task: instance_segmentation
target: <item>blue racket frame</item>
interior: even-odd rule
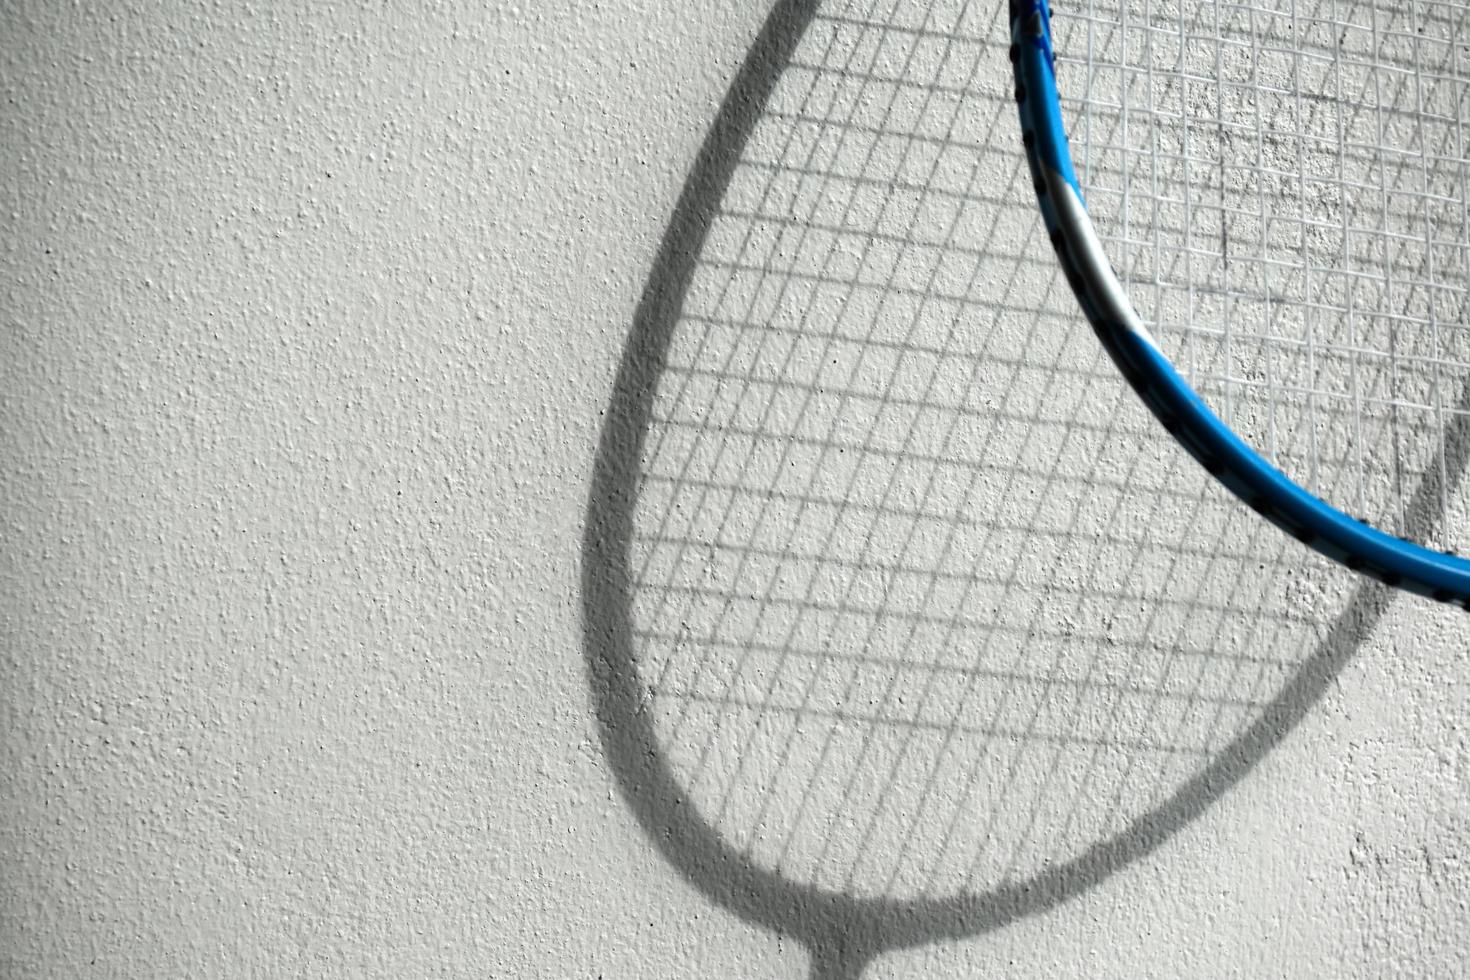
[[[1015,90],[1027,160],[1048,234],[1072,289],[1099,338],[1125,378],[1174,438],[1229,490],[1271,522],[1324,555],[1391,586],[1470,609],[1470,559],[1429,549],[1386,533],[1340,511],[1296,484],[1232,431],[1202,400],[1162,353],[1132,307],[1109,262],[1089,218],[1072,162],[1057,90],[1049,5],[1043,0],[1012,0],[1010,7]]]

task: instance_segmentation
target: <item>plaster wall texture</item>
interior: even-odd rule
[[[609,4],[366,6],[11,3],[1,33],[0,448],[0,706],[0,973],[8,977],[275,976],[660,977],[803,976],[809,954],[799,943],[729,913],[669,866],[629,809],[599,743],[582,634],[581,540],[596,443],[628,326],[683,179],[765,9],[625,0]],[[1393,603],[1301,724],[1226,794],[1157,850],[1052,910],[970,938],[883,953],[864,976],[1462,976],[1470,957],[1467,939],[1470,750],[1463,614],[1404,599]]]

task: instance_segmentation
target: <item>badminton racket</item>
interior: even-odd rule
[[[1445,448],[1470,395],[1470,148],[1463,119],[1470,94],[1465,5],[1437,0],[1398,4],[1352,0],[1076,0],[1053,11],[1046,0],[1017,0],[1010,5],[1016,101],[1036,198],[1069,285],[1115,363],[1163,426],[1220,482],[1275,524],[1331,558],[1391,585],[1470,608],[1470,561],[1457,555],[1470,541],[1466,504],[1452,495]],[[1410,515],[1409,501],[1425,491],[1434,498],[1433,530]]]

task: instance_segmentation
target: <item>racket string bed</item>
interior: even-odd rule
[[[1470,549],[1470,529],[1457,493],[1470,433],[1470,176],[1462,117],[1467,103],[1466,7],[1450,2],[1396,5],[1328,0],[1156,4],[1148,0],[1081,0],[1057,12],[1038,0],[1012,4],[1013,47],[1023,132],[1043,214],[1075,292],[1124,373],[1185,446],[1249,504],[1329,556],[1434,597],[1470,603],[1470,565],[1452,556]],[[1383,532],[1355,530],[1345,513]]]

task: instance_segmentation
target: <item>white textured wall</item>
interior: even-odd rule
[[[709,118],[765,11],[623,0],[607,4],[376,6],[26,3],[0,12],[0,463],[0,974],[7,976],[802,976],[805,951],[729,916],[666,867],[624,808],[604,765],[589,712],[577,593],[580,534],[594,443],[625,330],[664,223]],[[1221,802],[1159,852],[1055,912],[968,942],[893,954],[873,965],[876,976],[1462,975],[1470,952],[1461,932],[1470,913],[1470,751],[1465,619],[1404,600],[1301,728]]]

